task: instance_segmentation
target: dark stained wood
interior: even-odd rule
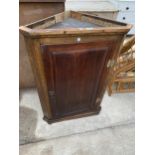
[[[20,31],[23,33],[27,47],[31,63],[35,77],[38,91],[44,115],[44,119],[49,123],[92,115],[94,114],[98,114],[101,108],[100,105],[109,80],[109,73],[110,69],[108,66],[110,60],[116,60],[122,43],[126,34],[130,29],[132,25],[116,22],[112,22],[109,20],[97,18],[97,23],[101,22],[99,27],[87,28],[66,28],[58,29],[46,28],[55,23],[62,22],[66,19],[71,17],[84,22],[85,18],[83,18],[84,14],[73,12],[65,12],[57,15],[49,17],[33,23],[20,27]],[[90,23],[95,23],[96,18],[89,15]],[[100,25],[104,24],[104,26]]]
[[[110,41],[108,42],[99,42],[85,43],[77,44],[55,45],[46,45],[42,46],[43,59],[45,67],[44,66],[45,70],[48,88],[49,97],[53,106],[54,111],[53,112],[54,118],[59,118],[65,116],[76,114],[80,112],[88,112],[98,108],[95,105],[98,87],[99,87],[99,83],[104,70],[106,67],[105,63],[108,58],[109,60],[109,54],[111,54],[111,47],[109,46],[115,45]],[[103,77],[107,77],[104,74]]]

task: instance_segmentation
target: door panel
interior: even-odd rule
[[[71,115],[77,114],[83,112],[87,112],[92,111],[96,108],[95,103],[98,87],[102,76],[103,77],[106,59],[109,59],[111,49],[110,46],[107,46],[108,42],[100,42],[96,43],[91,43],[72,44],[60,45],[42,45],[44,67],[45,69],[45,73],[47,80],[48,90],[49,94],[49,98],[52,105],[52,110],[54,118],[58,118]]]

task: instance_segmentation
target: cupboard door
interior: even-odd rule
[[[106,66],[105,62],[109,59],[111,51],[111,46],[107,46],[108,43],[104,42],[95,42],[91,43],[70,44],[60,45],[42,45],[42,52],[45,72],[46,80],[47,78],[48,93],[52,109],[52,113],[54,118],[62,118],[62,117],[74,115],[82,113],[89,112],[96,110],[95,102],[97,97],[97,93],[101,78],[104,78],[103,73],[104,75],[104,70]]]

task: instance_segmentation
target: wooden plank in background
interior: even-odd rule
[[[59,0],[56,1],[60,3],[56,3],[51,2],[47,3],[41,3],[41,0],[20,0],[19,7],[19,24],[22,25],[28,24],[37,20],[53,15],[64,11],[64,3]],[[20,39],[19,48],[19,77],[19,82],[20,88],[32,88],[36,86],[30,63],[28,57],[27,51],[26,50],[23,36],[20,33],[20,36],[19,41]],[[54,1],[52,0],[44,0],[44,2],[49,1]],[[35,3],[31,3],[32,1],[36,1]],[[37,1],[40,1],[38,4]]]

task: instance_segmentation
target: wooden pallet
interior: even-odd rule
[[[127,39],[124,43],[120,52],[120,54],[117,60],[117,61],[113,67],[110,71],[110,76],[107,89],[108,91],[108,95],[111,96],[113,92],[114,93],[118,93],[133,92],[135,91],[135,44],[135,36],[130,37],[132,38]]]

